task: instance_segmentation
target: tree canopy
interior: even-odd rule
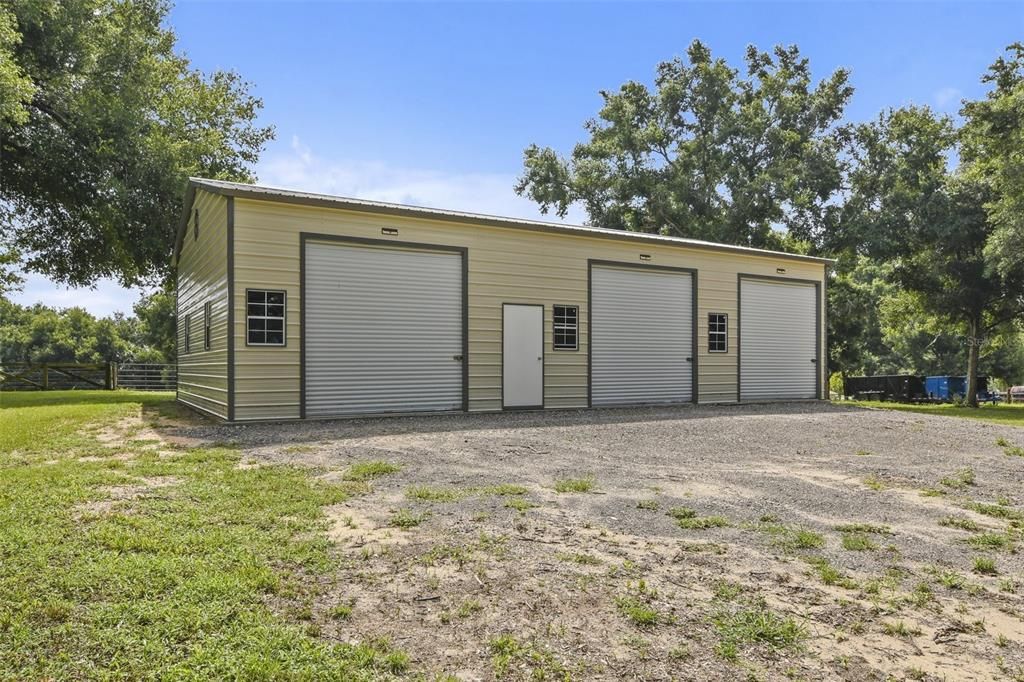
[[[161,291],[144,297],[134,306],[135,317],[117,314],[99,319],[80,307],[57,309],[42,305],[20,306],[0,296],[0,361],[40,363],[73,362],[81,363],[130,362],[173,363],[175,358],[173,299]]]
[[[163,0],[12,0],[0,4],[0,197],[0,247],[19,253],[25,268],[66,284],[87,286],[101,277],[111,277],[128,287],[168,277],[173,239],[188,175],[200,175],[223,179],[252,180],[250,169],[274,130],[256,123],[262,104],[238,74],[226,70],[203,75],[175,50],[175,34],[163,24],[169,7]]]
[[[601,227],[670,234],[745,245],[777,248],[785,237],[773,228],[786,225],[791,235],[803,240],[828,228],[837,218],[834,200],[841,187],[841,158],[846,129],[838,124],[852,92],[845,69],[818,83],[813,83],[809,64],[796,47],[777,47],[770,53],[748,47],[743,75],[697,40],[687,49],[687,60],[675,59],[658,65],[654,92],[641,82],[628,82],[616,92],[601,92],[604,104],[596,118],[585,123],[590,140],[577,144],[568,160],[553,150],[532,145],[524,151],[524,172],[514,189],[540,204],[541,210],[564,216],[572,203],[581,202],[593,224]]]
[[[995,229],[987,247],[987,255],[996,268],[1009,269],[1019,266],[1024,259],[1024,146],[1024,43],[1017,42],[1006,48],[1007,55],[996,60],[982,80],[992,86],[984,100],[965,103],[962,112],[967,121],[964,129],[962,155],[969,172],[986,181],[994,190],[986,206]]]

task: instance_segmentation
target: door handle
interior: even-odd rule
[[[691,357],[687,357],[686,360],[688,362],[692,362],[693,360],[693,358]]]
[[[453,360],[459,361],[463,360],[463,358],[464,356],[460,354],[457,354],[452,356],[453,358]]]
[[[812,358],[810,361],[813,363],[817,363],[817,359],[816,358]]]

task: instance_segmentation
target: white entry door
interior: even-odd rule
[[[543,305],[504,304],[503,312],[503,407],[543,407]]]

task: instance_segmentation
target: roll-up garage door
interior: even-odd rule
[[[304,294],[306,416],[453,410],[460,409],[463,403],[462,254],[458,252],[421,250],[309,241],[307,245]]]
[[[677,271],[593,265],[591,273],[591,401],[593,405],[613,405],[682,402],[691,400],[693,388],[693,282],[691,274]]]
[[[817,287],[812,283],[793,283],[754,279],[740,279],[740,396],[742,400],[803,399],[817,398],[818,355],[817,342]]]

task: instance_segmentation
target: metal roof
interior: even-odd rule
[[[184,209],[175,245],[173,260],[176,265],[196,188],[220,195],[267,201],[333,208],[344,210],[487,226],[534,230],[580,236],[639,241],[682,246],[699,249],[724,251],[745,255],[766,256],[827,264],[836,262],[832,259],[671,236],[568,224],[550,221],[541,221],[374,201],[258,185],[192,177],[187,188]]]

